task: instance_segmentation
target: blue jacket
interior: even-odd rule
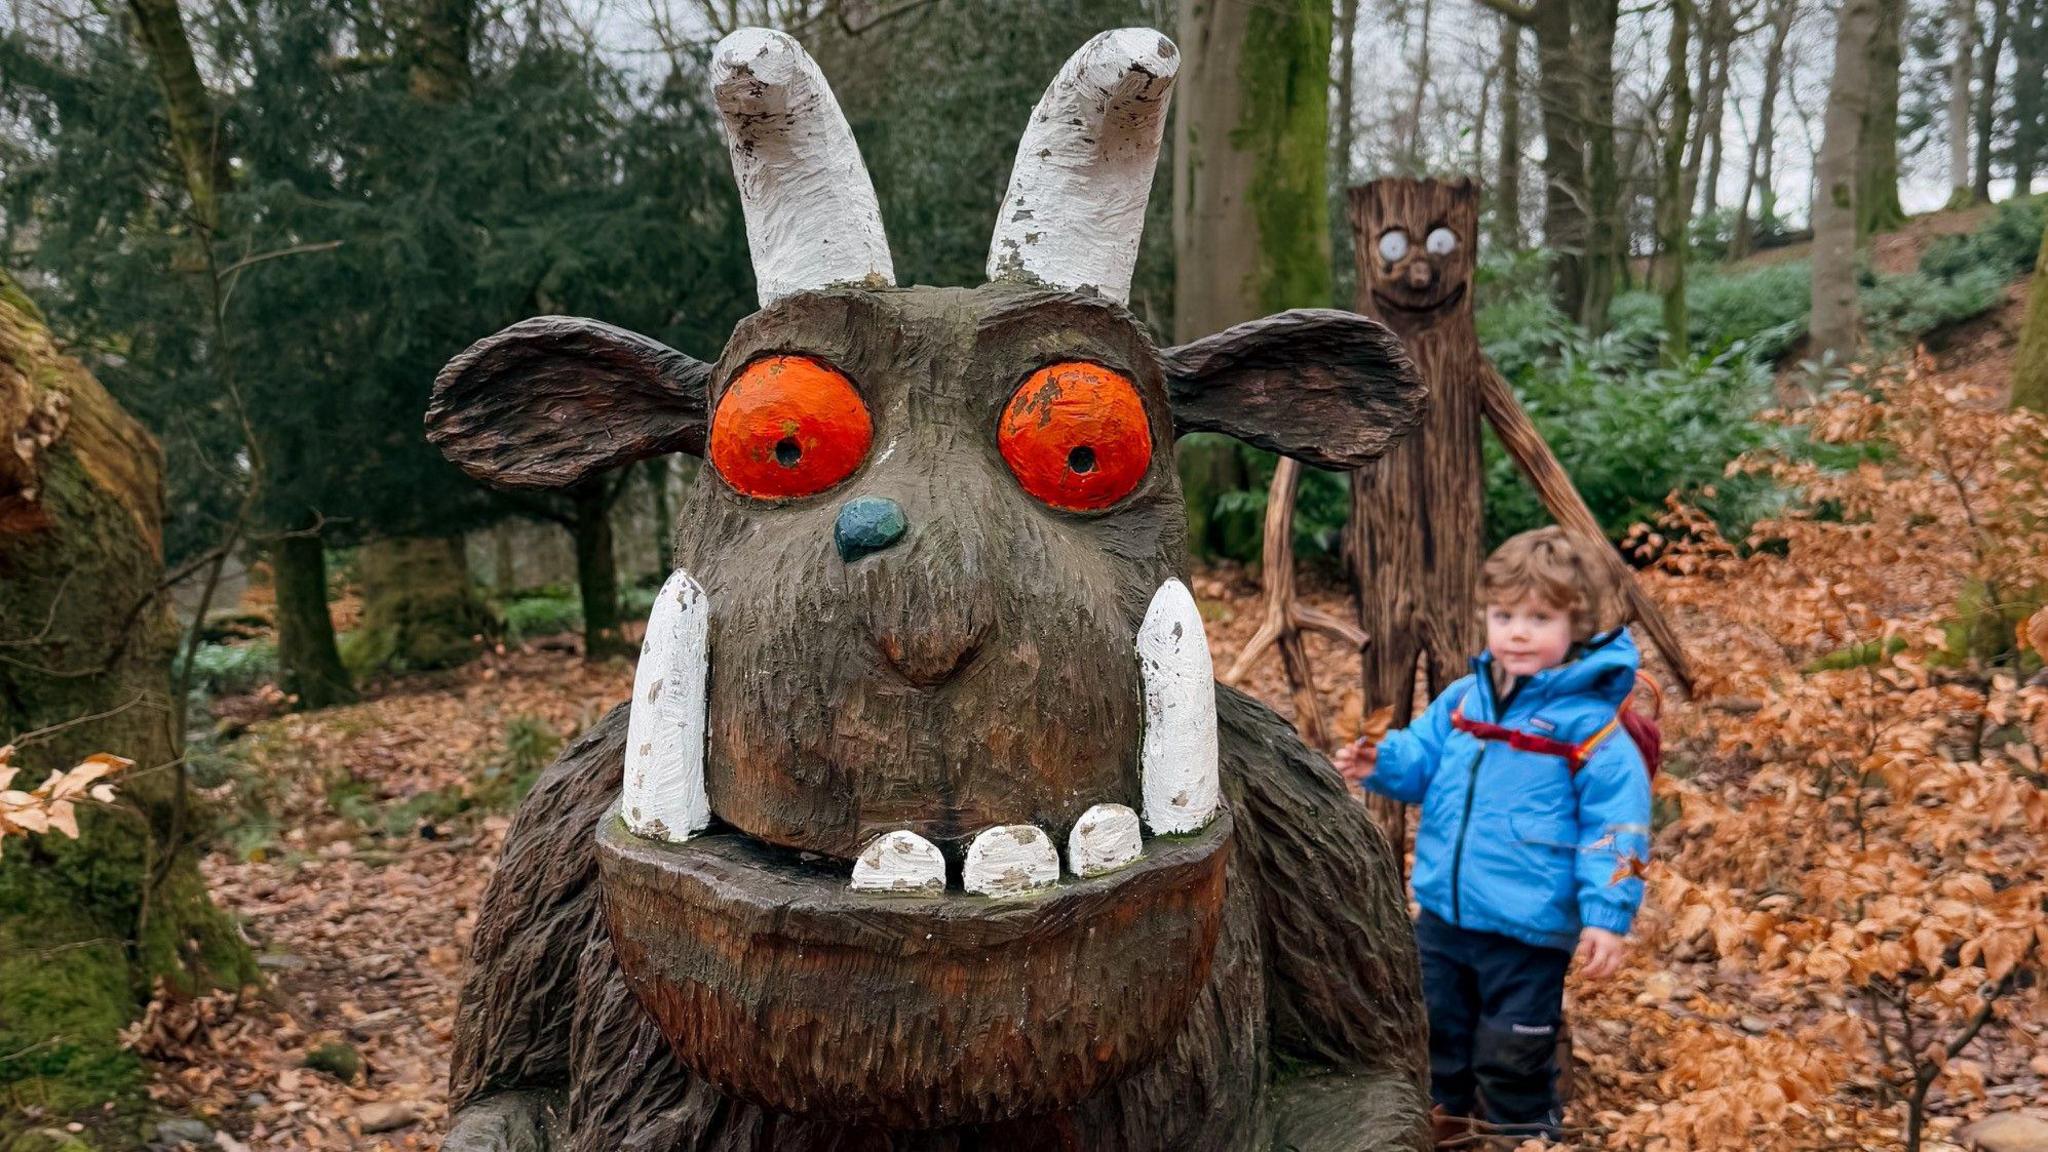
[[[1454,729],[1451,714],[1461,703],[1466,717],[1578,745],[1610,723],[1633,686],[1640,656],[1625,629],[1598,639],[1576,659],[1526,678],[1501,702],[1494,699],[1488,654],[1473,660],[1473,674],[1454,683],[1408,728],[1388,734],[1365,788],[1423,809],[1416,836],[1413,890],[1420,906],[1465,929],[1504,934],[1538,946],[1572,949],[1582,925],[1627,933],[1643,893],[1643,881],[1632,876],[1615,879],[1624,859],[1647,860],[1651,805],[1649,777],[1635,743],[1619,725],[1601,741],[1575,776],[1562,756],[1521,750]]]

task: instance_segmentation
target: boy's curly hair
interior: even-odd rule
[[[1582,543],[1555,525],[1520,533],[1502,544],[1484,563],[1477,591],[1482,604],[1511,603],[1529,594],[1570,615],[1573,639],[1582,641],[1620,622],[1622,594],[1610,566],[1588,551],[1590,545]]]

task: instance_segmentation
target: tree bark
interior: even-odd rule
[[[1907,9],[1906,0],[1878,0],[1877,17],[1866,65],[1866,98],[1857,153],[1859,234],[1863,236],[1891,231],[1904,222],[1905,216],[1899,197],[1898,122],[1902,56],[1903,25]]]
[[[1619,16],[1619,0],[1579,0],[1576,38],[1582,46],[1585,73],[1583,114],[1586,149],[1588,217],[1584,296],[1577,316],[1588,333],[1604,333],[1613,297],[1624,272],[1627,231],[1620,198],[1621,188],[1615,150],[1613,54]]]
[[[340,658],[328,604],[324,546],[316,526],[282,534],[271,546],[270,557],[276,605],[276,626],[281,687],[296,698],[300,708],[316,709],[352,702],[357,698]]]
[[[1405,149],[1408,169],[1419,174],[1425,167],[1422,144],[1422,127],[1425,99],[1430,78],[1431,50],[1431,27],[1435,0],[1422,0],[1421,29],[1417,43],[1415,84],[1408,116],[1408,136]]]
[[[358,669],[371,666],[392,670],[424,670],[458,666],[480,654],[479,638],[495,633],[495,623],[471,581],[461,537],[386,537],[368,542],[357,553],[365,607],[361,627],[349,643]]]
[[[617,575],[610,512],[616,492],[616,484],[601,476],[569,490],[573,510],[570,526],[575,545],[578,584],[582,611],[585,659],[593,661],[627,653],[621,638]]]
[[[407,25],[408,91],[413,98],[429,104],[449,104],[468,95],[472,81],[470,48],[474,19],[475,0],[407,0]]]
[[[1351,205],[1360,292],[1357,307],[1399,334],[1431,392],[1429,409],[1419,430],[1353,477],[1351,535],[1359,624],[1370,639],[1363,686],[1365,715],[1391,706],[1396,727],[1411,718],[1419,670],[1431,695],[1459,676],[1481,641],[1475,599],[1484,533],[1479,392],[1483,359],[1473,321],[1472,284],[1478,214],[1477,191],[1470,182],[1385,179],[1351,191]],[[1397,847],[1405,842],[1405,819],[1398,803],[1375,801],[1375,812]],[[1394,228],[1408,234],[1408,256],[1390,263],[1379,254],[1378,238]],[[1426,253],[1423,242],[1438,225],[1447,228],[1459,241],[1453,253],[1439,257]]]
[[[1656,207],[1658,242],[1657,281],[1662,303],[1663,353],[1666,364],[1675,364],[1688,356],[1688,322],[1685,296],[1688,230],[1691,202],[1684,189],[1683,172],[1686,152],[1685,129],[1692,121],[1692,93],[1687,71],[1690,32],[1694,14],[1690,0],[1673,0],[1666,58],[1667,67],[1666,88],[1671,100],[1659,171]]]
[[[1689,97],[1687,101],[1698,121],[1687,126],[1692,135],[1688,141],[1684,159],[1683,191],[1689,214],[1694,203],[1712,199],[1711,189],[1702,195],[1702,180],[1705,174],[1708,151],[1720,129],[1719,89],[1726,77],[1716,71],[1726,63],[1718,38],[1729,17],[1727,0],[1711,0],[1705,12],[1696,14],[1691,21],[1694,26],[1690,37],[1697,45],[1697,68],[1700,78],[1696,98]],[[1712,210],[1709,205],[1700,209],[1703,214]],[[1667,81],[1672,74],[1667,62]]]
[[[164,101],[171,140],[192,205],[194,218],[209,242],[220,225],[218,194],[228,183],[227,154],[219,145],[218,126],[209,95],[198,72],[176,0],[129,0],[129,8],[150,58]]]
[[[1584,78],[1574,37],[1570,0],[1538,0],[1525,17],[1536,39],[1538,64],[1537,93],[1544,141],[1543,172],[1545,185],[1543,242],[1552,254],[1552,298],[1559,310],[1568,317],[1581,317],[1587,296],[1588,272],[1587,168],[1584,135]]]
[[[1949,75],[1950,93],[1948,107],[1950,207],[1962,207],[1973,200],[1970,142],[1971,89],[1978,27],[1975,0],[1951,0],[1950,20],[1954,42]]]
[[[2048,414],[2048,234],[2044,234],[2043,246],[2036,262],[2036,271],[2030,286],[2026,317],[2013,371],[2011,406]]]
[[[1973,188],[1976,200],[1989,203],[1991,196],[1992,158],[1999,67],[2003,49],[2009,33],[2012,0],[1991,0],[1993,11],[1992,33],[1984,49],[1981,73],[1983,78],[1977,95],[1975,124],[1976,148]]]
[[[2048,48],[2048,3],[2043,0],[2015,0],[2009,34],[2016,64],[2012,95],[2014,196],[2028,196],[2042,153],[2044,121],[2048,114]]]
[[[0,1061],[0,1095],[44,1106],[43,1123],[60,1125],[74,1113],[98,1114],[104,1101],[141,1095],[142,1068],[120,1046],[118,1035],[160,979],[171,993],[187,995],[258,978],[234,926],[211,905],[197,869],[197,820],[188,810],[171,670],[179,632],[162,589],[163,460],[156,442],[78,363],[59,354],[40,315],[12,281],[0,272],[0,444],[0,579],[0,745],[14,744],[12,788],[25,790],[99,752],[135,762],[109,780],[118,793],[111,804],[79,803],[77,840],[53,831],[23,841],[10,838],[0,859],[0,1053],[29,1058]]]
[[[1521,119],[1521,77],[1520,66],[1522,27],[1517,21],[1502,17],[1500,30],[1501,77],[1499,151],[1495,206],[1495,240],[1507,251],[1520,251],[1525,243],[1520,217],[1522,152]]]
[[[1776,105],[1782,78],[1785,47],[1797,10],[1796,0],[1775,0],[1771,25],[1771,38],[1766,54],[1762,83],[1757,141],[1750,155],[1743,193],[1740,201],[1730,253],[1731,258],[1741,258],[1752,250],[1755,234],[1750,211],[1753,199],[1757,202],[1759,222],[1775,215],[1775,198],[1771,185],[1774,166]]]
[[[1824,122],[1824,137],[1817,169],[1818,191],[1813,207],[1812,308],[1810,327],[1812,348],[1817,358],[1832,355],[1836,363],[1846,363],[1856,358],[1860,333],[1855,265],[1859,234],[1859,187],[1858,142],[1864,131],[1871,76],[1871,44],[1877,33],[1882,0],[1844,0],[1838,18],[1834,68]]]

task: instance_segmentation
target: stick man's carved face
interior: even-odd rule
[[[1379,454],[1419,418],[1424,388],[1387,329],[1353,313],[1305,310],[1268,317],[1186,346],[1159,350],[1122,304],[1176,56],[1158,33],[1127,29],[1092,40],[1060,73],[1024,141],[983,287],[895,288],[873,195],[828,88],[794,40],[754,30],[727,38],[714,61],[764,303],[711,365],[592,320],[540,317],[483,340],[450,363],[437,381],[428,434],[473,476],[510,487],[561,487],[632,460],[680,449],[710,460],[679,517],[675,571],[651,614],[629,719],[621,815],[599,830],[607,914],[622,968],[684,1063],[724,1090],[774,1109],[909,1127],[986,1121],[1070,1104],[1160,1052],[1207,975],[1231,830],[1219,803],[1214,688],[1200,616],[1181,581],[1185,520],[1171,450],[1178,432],[1216,430],[1323,466],[1352,467]]]
[[[1476,264],[1477,226],[1476,191],[1468,180],[1439,186],[1438,196],[1405,197],[1371,240],[1373,251],[1362,263],[1374,305],[1397,327],[1407,331],[1406,325],[1424,325],[1469,307],[1467,299]]]

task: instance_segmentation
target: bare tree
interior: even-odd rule
[[[1521,77],[1520,66],[1522,26],[1512,19],[1502,18],[1500,28],[1500,49],[1501,73],[1498,161],[1494,209],[1496,242],[1509,250],[1520,250],[1525,242],[1521,227]]]
[[[1973,200],[1970,140],[1971,91],[1978,26],[1974,0],[1951,0],[1949,17],[1954,39],[1949,76],[1950,90],[1948,108],[1950,207],[1960,207]]]
[[[1858,239],[1859,178],[1858,145],[1866,119],[1871,83],[1870,55],[1885,0],[1843,0],[1838,17],[1834,64],[1824,123],[1824,136],[1816,168],[1818,187],[1812,210],[1815,236],[1812,263],[1811,343],[1815,356],[1845,362],[1855,357],[1861,328],[1856,295],[1855,264]]]
[[[1668,363],[1685,358],[1688,350],[1688,322],[1685,297],[1686,264],[1688,255],[1687,227],[1691,202],[1683,187],[1682,174],[1686,150],[1685,131],[1691,122],[1692,98],[1690,79],[1687,74],[1688,38],[1696,13],[1690,0],[1672,0],[1666,59],[1667,69],[1666,87],[1671,101],[1659,167],[1657,205],[1657,285],[1661,296],[1664,333],[1663,355]]]
[[[1765,56],[1756,143],[1751,152],[1742,195],[1739,204],[1730,254],[1736,257],[1748,254],[1753,244],[1754,232],[1750,212],[1753,197],[1761,190],[1759,215],[1771,215],[1774,204],[1772,185],[1776,140],[1774,131],[1777,101],[1783,77],[1786,44],[1798,12],[1797,0],[1773,0],[1770,19],[1771,37]]]
[[[1990,38],[1983,48],[1981,68],[1977,69],[1982,78],[1977,96],[1975,124],[1975,160],[1972,186],[1975,198],[1981,202],[1988,202],[1992,196],[1990,187],[1998,77],[2002,51],[2008,36],[2013,0],[1992,0],[1993,19]]]

